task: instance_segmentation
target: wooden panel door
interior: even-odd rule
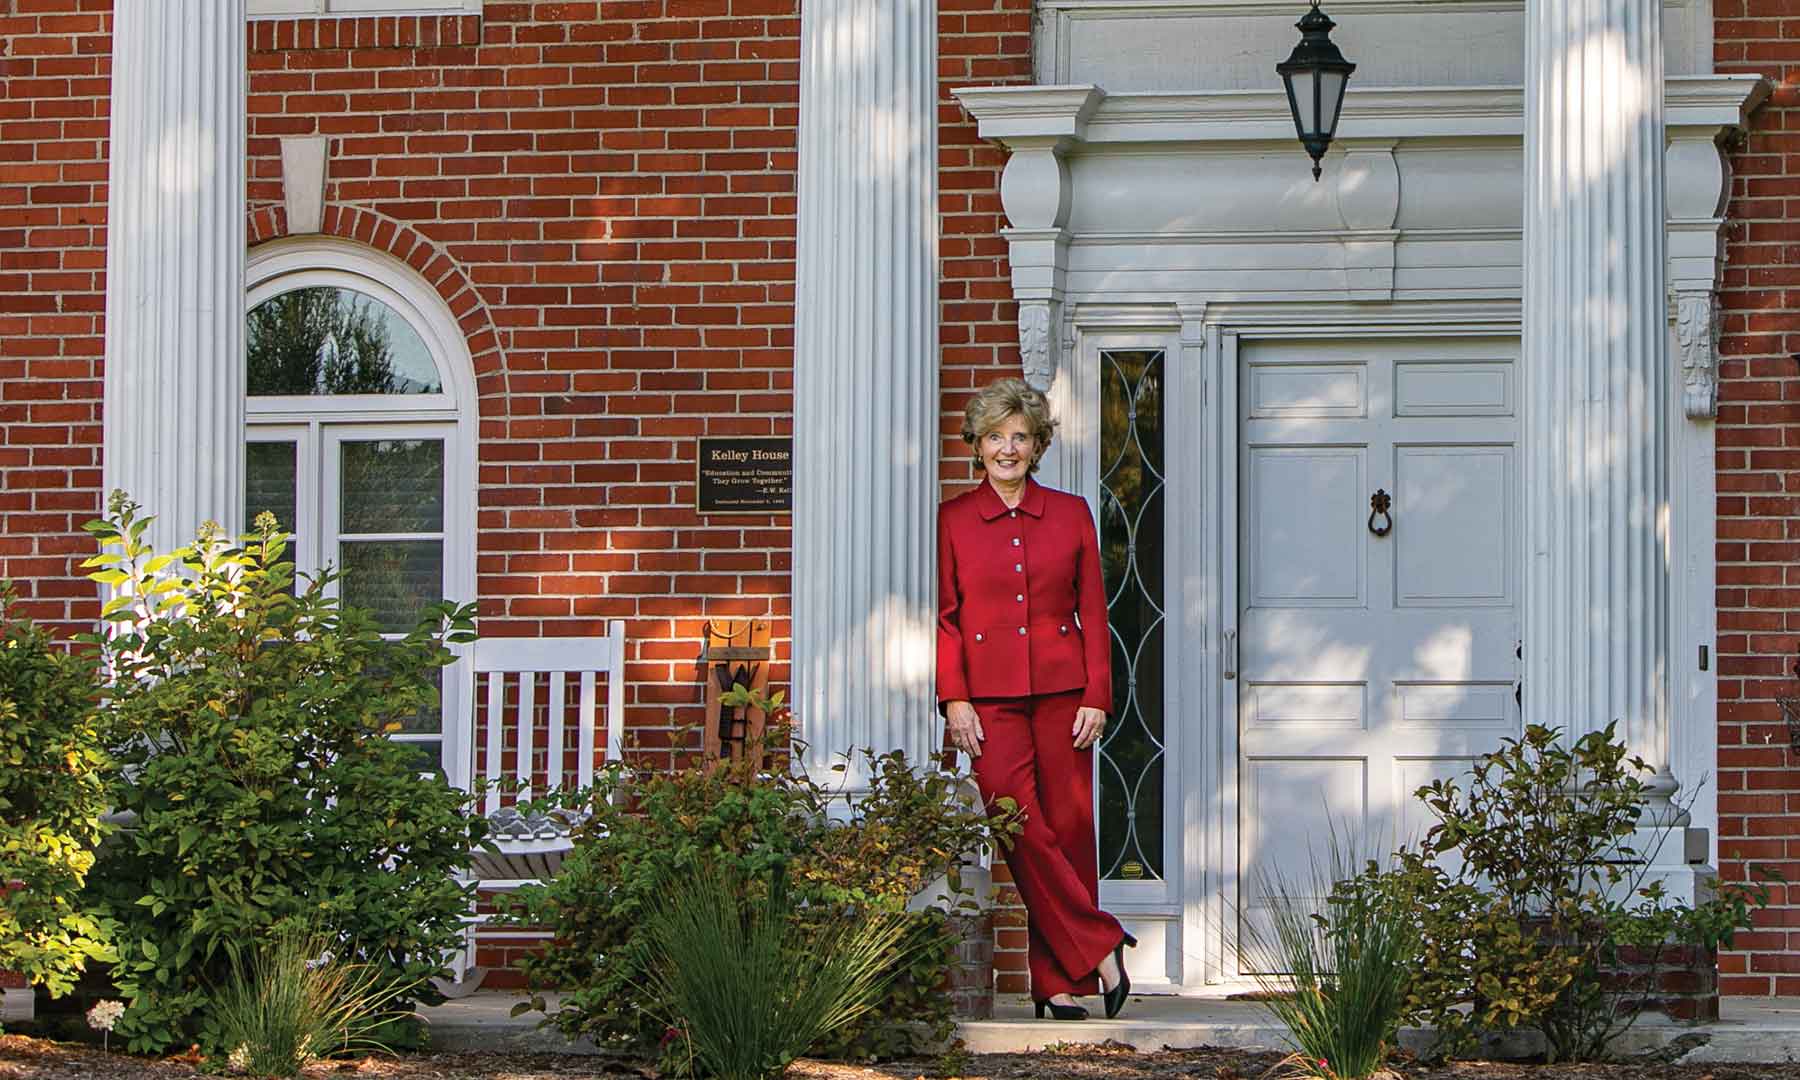
[[[1519,726],[1515,690],[1519,565],[1516,341],[1501,339],[1296,341],[1243,346],[1240,371],[1239,560],[1240,932],[1266,932],[1269,900],[1262,884],[1267,875],[1310,881],[1310,860],[1325,864],[1331,834],[1365,852],[1411,838],[1427,825],[1411,792],[1434,777],[1454,774]],[[1388,496],[1386,515],[1371,510],[1377,491]]]

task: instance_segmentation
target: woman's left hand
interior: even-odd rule
[[[1078,709],[1072,734],[1075,748],[1084,751],[1098,741],[1104,729],[1107,720],[1106,713],[1101,709],[1085,706]]]

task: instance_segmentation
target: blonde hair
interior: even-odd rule
[[[975,469],[985,471],[977,445],[979,439],[998,428],[1010,417],[1019,416],[1027,422],[1036,443],[1030,471],[1034,473],[1038,470],[1039,462],[1051,443],[1058,423],[1051,415],[1049,404],[1044,394],[1018,378],[1005,378],[990,384],[981,390],[967,405],[961,435],[963,441],[975,450]]]

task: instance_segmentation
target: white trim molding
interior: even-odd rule
[[[1014,138],[1039,136],[1058,123],[1069,130],[1056,132],[1088,147],[1117,143],[1221,142],[1286,144],[1294,141],[1292,117],[1282,90],[1110,93],[1088,85],[969,87],[951,91],[979,123],[979,135],[1010,147]],[[1521,86],[1353,87],[1346,92],[1338,134],[1341,143],[1360,139],[1497,138],[1523,136],[1525,93]],[[1762,75],[1677,75],[1665,79],[1666,124],[1672,135],[1705,128],[1722,129],[1746,126],[1748,113],[1764,100],[1772,88]],[[1071,121],[1079,104],[1079,124]]]

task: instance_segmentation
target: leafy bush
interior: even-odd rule
[[[48,634],[28,620],[14,617],[12,590],[0,584],[0,967],[20,972],[32,983],[45,985],[56,996],[68,991],[89,961],[112,961],[110,924],[80,904],[77,897],[92,867],[107,808],[103,777],[110,764],[94,701],[93,662],[86,656],[54,647]]]
[[[233,961],[230,979],[212,996],[219,1048],[224,1049],[233,1068],[259,1076],[292,1077],[311,1062],[340,1052],[383,1048],[372,1036],[393,999],[406,989],[405,984],[383,984],[382,974],[371,966],[338,959],[333,953],[338,943],[333,937],[305,930],[295,923],[278,928],[247,964],[241,956]]]
[[[1410,919],[1373,892],[1342,888],[1339,883],[1356,878],[1358,860],[1333,831],[1326,862],[1315,862],[1307,880],[1294,881],[1276,874],[1261,874],[1260,891],[1271,903],[1271,927],[1265,931],[1248,922],[1251,954],[1255,957],[1262,1004],[1287,1030],[1295,1052],[1284,1064],[1287,1075],[1314,1076],[1330,1080],[1362,1080],[1377,1073],[1394,1047],[1416,948]],[[1319,897],[1325,897],[1322,911],[1312,910]]]
[[[1768,890],[1757,884],[1730,886],[1697,907],[1671,901],[1647,872],[1652,852],[1639,852],[1629,845],[1644,813],[1647,766],[1616,741],[1613,725],[1570,742],[1556,730],[1534,725],[1478,761],[1463,783],[1443,779],[1416,792],[1437,821],[1420,845],[1399,851],[1389,869],[1372,864],[1357,879],[1341,884],[1337,896],[1367,897],[1413,915],[1419,947],[1416,972],[1407,992],[1408,1019],[1437,1028],[1440,1052],[1463,1052],[1485,1031],[1517,1027],[1538,1030],[1546,1037],[1549,1060],[1595,1060],[1632,1024],[1655,990],[1661,958],[1675,947],[1716,949],[1749,923],[1751,909],[1767,904]],[[1631,976],[1620,974],[1620,949],[1630,947],[1647,958]]]
[[[669,1020],[707,1074],[725,1080],[757,1080],[778,1075],[826,1034],[840,1029],[873,1007],[899,972],[894,960],[910,939],[904,912],[832,905],[803,919],[780,869],[766,882],[746,882],[709,865],[694,875],[669,882],[647,923],[646,983],[657,1000],[667,1003]]]
[[[1006,840],[1019,828],[1014,805],[994,806],[995,818],[959,801],[956,778],[933,770],[915,770],[898,752],[869,757],[873,791],[845,805],[837,822],[826,813],[837,797],[804,775],[779,767],[764,774],[739,761],[650,775],[633,786],[618,765],[605,770],[579,801],[590,814],[554,880],[516,893],[511,921],[552,929],[555,940],[521,964],[536,985],[563,988],[560,1009],[546,1020],[571,1038],[586,1035],[601,1045],[653,1052],[667,1031],[656,1018],[671,1011],[645,979],[649,964],[642,926],[659,904],[664,884],[711,868],[738,881],[763,881],[784,873],[802,926],[847,906],[902,911],[911,898],[981,844]],[[880,1006],[830,1035],[813,1052],[865,1059],[912,1053],[927,1039],[947,1037],[952,1028],[949,997],[939,988],[955,957],[956,939],[942,911],[908,912],[897,974]],[[772,739],[785,734],[771,702]]]
[[[430,610],[417,628],[400,641],[385,641],[367,613],[341,607],[328,592],[332,574],[297,585],[272,516],[259,517],[255,533],[234,547],[210,524],[192,546],[158,556],[140,541],[146,519],[118,495],[107,519],[88,526],[106,550],[88,563],[114,592],[102,614],[111,632],[97,642],[105,649],[105,713],[126,740],[117,755],[124,768],[111,778],[110,801],[136,818],[132,826],[104,849],[89,891],[121,925],[115,980],[130,1005],[118,1028],[134,1051],[157,1051],[199,1037],[218,1045],[207,988],[223,983],[247,945],[295,918],[338,940],[338,955],[370,967],[383,989],[417,987],[417,996],[433,994],[425,982],[460,943],[469,891],[455,879],[487,824],[468,810],[467,796],[422,771],[416,750],[385,737],[404,720],[438,706],[432,677],[453,658],[444,643],[472,638],[472,608]],[[414,990],[396,996],[395,1011],[409,1010]]]

